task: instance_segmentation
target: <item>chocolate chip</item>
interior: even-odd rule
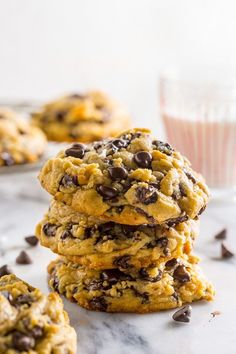
[[[199,210],[198,215],[201,215],[204,211],[206,209],[206,205],[204,206]]]
[[[185,170],[186,171],[184,171],[189,180],[191,180],[194,185],[196,182],[197,182],[194,176],[189,172]]]
[[[6,264],[1,267],[0,268],[0,277],[4,276],[5,275],[9,275],[13,273],[10,267]]]
[[[27,351],[27,352],[34,347],[35,343],[35,340],[31,337],[24,334],[20,332],[14,332],[12,335],[12,343],[13,347],[19,351]]]
[[[157,193],[154,187],[152,186],[148,186],[147,188],[145,187],[138,187],[136,190],[136,196],[139,201],[143,204],[148,205],[156,202],[158,197]]]
[[[234,257],[234,252],[233,254],[230,250],[229,251],[223,243],[221,245],[221,257],[226,259]]]
[[[127,225],[123,224],[122,226],[121,224],[122,231],[125,235],[125,236],[129,237],[132,236],[135,231],[137,231],[137,227],[135,226]]]
[[[180,265],[174,270],[174,271],[173,275],[174,279],[178,280],[179,282],[184,283],[189,282],[191,279],[190,275],[187,271],[185,267],[186,266]]]
[[[223,229],[223,230],[216,234],[215,237],[216,240],[222,240],[226,239],[227,235],[227,229]]]
[[[68,96],[68,98],[75,99],[83,99],[87,96],[80,94],[72,94]]]
[[[101,280],[95,280],[91,281],[88,285],[87,283],[86,288],[88,290],[104,290],[104,287]]]
[[[141,279],[152,282],[156,282],[160,280],[162,277],[162,272],[159,268],[158,273],[155,277],[151,277],[148,272],[148,269],[145,268],[141,268],[139,272]]]
[[[149,152],[143,151],[139,151],[141,152],[137,152],[134,156],[134,162],[139,166],[137,167],[146,168],[150,168],[151,166],[152,156]]]
[[[109,269],[107,270],[103,270],[101,274],[101,280],[103,281],[107,281],[112,284],[114,284],[121,280],[129,280],[132,278],[128,275],[127,275],[119,270],[120,269]]]
[[[16,261],[17,264],[23,264],[21,265],[31,264],[32,262],[31,258],[29,256],[25,251],[21,251],[19,255],[17,256]]]
[[[73,237],[72,233],[68,230],[65,230],[62,234],[60,238],[61,240],[65,240],[65,239]]]
[[[62,122],[64,119],[67,113],[66,111],[60,111],[56,112],[55,116],[57,121]]]
[[[102,297],[93,297],[92,300],[89,301],[89,304],[92,310],[99,311],[106,311],[108,306],[104,298]]]
[[[187,305],[183,307],[175,312],[172,317],[174,321],[180,322],[184,322],[186,323],[190,322],[191,315],[192,309],[193,308],[189,305]]]
[[[179,185],[180,196],[182,197],[186,197],[187,195],[186,194],[184,185],[181,183]]]
[[[46,225],[45,223],[42,229],[45,235],[49,237],[53,237],[57,234],[56,233],[58,226],[54,224],[50,223],[46,223]]]
[[[142,292],[144,293],[139,292],[135,287],[131,287],[131,288],[136,296],[141,297],[142,299],[142,304],[146,304],[149,303],[149,294],[146,292]]]
[[[91,227],[87,227],[89,228],[85,228],[84,231],[84,239],[86,239],[92,236],[92,232],[93,228]]]
[[[37,325],[31,329],[30,332],[31,336],[36,339],[38,339],[42,337],[44,333],[43,332],[43,328],[41,328],[41,327]]]
[[[163,247],[167,247],[168,243],[168,238],[164,237],[160,237],[162,238],[158,238],[156,241],[157,246],[165,248]]]
[[[60,185],[67,188],[78,186],[78,181],[77,176],[73,176],[66,174],[62,177],[62,178],[60,182]]]
[[[7,152],[2,152],[1,155],[1,157],[3,161],[5,166],[10,166],[14,165],[15,162],[12,156]]]
[[[125,269],[129,268],[129,262],[131,257],[129,255],[126,255],[122,256],[116,257],[114,261],[113,262],[114,265],[120,268]]]
[[[36,246],[37,245],[39,241],[37,237],[33,235],[31,236],[29,236],[25,237],[25,241],[30,245],[32,246]]]
[[[165,265],[167,268],[172,268],[176,266],[179,262],[178,259],[174,258],[172,258],[172,259],[166,262]]]
[[[166,154],[167,155],[171,155],[174,150],[168,143],[164,143],[164,142],[158,140],[154,140],[152,143],[154,147],[155,148],[160,151]]]
[[[112,145],[119,149],[127,146],[127,142],[125,140],[119,139],[115,139],[111,141]]]
[[[59,280],[57,276],[55,275],[54,274],[52,286],[55,291],[59,291]]]
[[[23,295],[20,295],[13,299],[12,297],[10,301],[12,305],[17,306],[23,305],[26,304],[29,306],[30,305],[34,302],[34,300],[31,295],[25,294],[21,294]]]
[[[117,180],[122,180],[127,178],[128,174],[127,170],[125,168],[121,167],[109,167],[108,170],[108,172],[112,180],[116,181]]]
[[[102,196],[104,200],[109,200],[115,198],[118,194],[118,190],[116,188],[107,186],[99,185],[97,188],[97,192]]]
[[[71,147],[66,150],[65,151],[65,155],[67,156],[71,156],[73,157],[82,159],[83,158],[85,153],[85,149],[84,145],[78,143],[76,144],[75,144]]]
[[[180,223],[184,222],[188,220],[188,216],[186,215],[184,215],[176,218],[170,219],[166,222],[166,225],[169,227],[173,227]]]
[[[110,232],[114,230],[115,224],[114,222],[109,222],[102,224],[98,226],[98,230],[100,234],[105,235]]]

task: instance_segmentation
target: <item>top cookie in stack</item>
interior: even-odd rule
[[[198,216],[204,209],[208,200],[208,190],[202,178],[191,169],[189,162],[169,145],[152,138],[149,129],[134,129],[124,133],[117,137],[85,145],[77,143],[63,151],[46,163],[39,176],[42,185],[54,198],[47,213],[36,229],[36,234],[42,244],[61,256],[48,267],[50,287],[88,309],[112,312],[147,312],[178,307],[185,303],[202,299],[209,300],[213,298],[214,291],[211,285],[201,274],[196,265],[198,259],[192,255],[193,242],[198,233],[197,222]]]
[[[74,94],[65,96],[49,103],[42,107],[41,110],[32,114],[32,122],[43,130],[47,136],[49,140],[56,141],[78,141],[86,143],[116,135],[125,129],[130,126],[130,118],[126,111],[118,104],[105,94],[99,91],[94,91],[81,94]]]
[[[191,219],[195,219],[205,209],[209,196],[208,189],[201,176],[196,173],[191,169],[189,161],[168,144],[152,138],[149,129],[134,129],[126,132],[114,139],[109,139],[87,145],[75,144],[48,161],[43,168],[39,177],[42,185],[56,200],[61,201],[81,213],[97,217],[101,219],[129,225],[152,224],[166,224],[171,225]]]

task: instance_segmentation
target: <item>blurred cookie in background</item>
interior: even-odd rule
[[[47,144],[47,140],[44,133],[38,128],[33,126],[23,119],[18,114],[13,111],[6,108],[0,108],[0,166],[10,166],[20,164],[32,163],[37,161],[42,155],[45,150]]]
[[[73,94],[62,97],[43,106],[38,112],[32,113],[32,120],[33,124],[41,128],[45,133],[49,140],[62,142],[63,141],[67,141],[71,142],[75,141],[86,142],[91,142],[96,140],[100,140],[107,137],[116,135],[125,129],[130,128],[130,118],[127,112],[118,104],[105,94],[99,91],[92,91],[81,94]]]

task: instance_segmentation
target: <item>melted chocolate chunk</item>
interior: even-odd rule
[[[58,226],[54,224],[50,223],[46,223],[46,225],[45,223],[42,229],[45,235],[49,237],[53,237],[57,234],[56,233]]]
[[[31,295],[25,294],[21,294],[23,295],[20,295],[13,299],[13,297],[9,297],[9,300],[12,305],[16,307],[19,306],[23,305],[27,305],[30,306],[34,301],[34,300]]]
[[[78,186],[78,183],[77,176],[73,176],[66,174],[62,177],[62,178],[60,182],[60,185],[66,188],[68,188]]]
[[[103,224],[102,224],[98,226],[98,230],[101,235],[106,235],[106,234],[111,232],[114,231],[115,223],[113,222],[108,222]]]
[[[204,211],[206,209],[206,205],[202,207],[199,212],[198,215],[201,215]]]
[[[108,306],[104,298],[100,296],[101,297],[93,297],[93,299],[89,301],[89,304],[92,310],[99,311],[106,311]]]
[[[129,262],[131,257],[129,255],[126,255],[122,256],[116,257],[114,261],[113,262],[114,265],[120,268],[125,269],[129,268]]]
[[[85,228],[84,233],[84,239],[86,239],[92,236],[92,234],[93,228],[91,227],[87,227],[89,228]]]
[[[21,251],[19,255],[18,255],[16,259],[16,263],[19,264],[25,265],[30,264],[32,263],[32,259],[29,256],[25,251]]]
[[[184,185],[181,183],[179,185],[180,196],[182,197],[186,197],[187,195],[186,194]]]
[[[162,238],[158,238],[156,241],[157,246],[165,248],[166,246],[167,248],[168,242],[168,238],[166,237],[160,237]]]
[[[172,317],[174,321],[183,322],[187,323],[190,322],[191,315],[192,309],[193,308],[189,305],[187,305],[183,307],[175,312]]]
[[[0,277],[4,276],[5,275],[9,275],[13,273],[10,267],[6,264],[1,267],[0,268]]]
[[[155,220],[152,216],[149,215],[143,210],[141,208],[135,207],[135,211],[144,216],[145,216],[145,217],[149,222],[151,224],[155,224],[156,221]]]
[[[158,197],[157,193],[154,187],[152,186],[148,186],[147,188],[145,187],[138,187],[136,190],[136,196],[137,198],[142,204],[147,205],[151,204],[156,202]]]
[[[59,291],[59,280],[57,276],[55,274],[53,277],[53,281],[52,286],[55,291]]]
[[[129,280],[133,279],[129,275],[124,273],[118,269],[109,269],[107,270],[103,270],[101,274],[101,279],[102,281],[106,281],[112,284],[114,284],[118,282],[119,281],[125,280]]]
[[[115,198],[118,194],[118,190],[116,188],[107,186],[99,185],[97,188],[97,192],[102,196],[104,200],[110,200]]]
[[[145,304],[149,303],[149,294],[146,292],[142,292],[144,293],[139,292],[135,287],[132,287],[132,289],[135,295],[142,298],[142,304]]]
[[[216,234],[215,237],[216,240],[222,240],[226,239],[227,235],[227,229],[223,229],[223,230]]]
[[[35,340],[31,337],[20,332],[17,331],[12,334],[12,344],[14,348],[15,349],[19,351],[23,351],[27,352],[35,346]]]
[[[109,167],[108,170],[108,172],[112,180],[117,181],[119,181],[127,178],[128,174],[127,170],[125,168],[121,167]]]
[[[101,280],[95,280],[91,281],[88,285],[87,283],[86,288],[88,290],[104,290],[106,289],[103,285]],[[77,291],[77,288],[76,289]]]
[[[1,157],[3,161],[5,166],[10,166],[14,165],[15,162],[12,156],[7,152],[2,152],[1,155]]]
[[[29,236],[25,237],[25,241],[30,245],[32,246],[36,246],[37,245],[39,241],[37,237],[33,235],[31,236]]]
[[[66,150],[65,151],[65,155],[67,156],[71,156],[73,157],[82,159],[84,157],[85,151],[85,146],[81,144],[77,143],[75,144],[73,144],[72,147],[71,147]]]
[[[179,262],[178,259],[174,258],[172,258],[172,259],[166,262],[165,265],[167,268],[172,268],[176,266]]]
[[[166,155],[170,155],[172,154],[174,150],[171,146],[170,144],[166,143],[163,142],[158,140],[154,140],[152,143],[155,149],[156,149],[166,154]]]
[[[148,152],[144,151],[139,151],[141,152],[137,152],[134,156],[134,162],[139,166],[137,167],[146,168],[150,168],[151,166],[152,159],[152,155]]]
[[[60,238],[62,240],[64,240],[68,238],[72,238],[73,237],[72,233],[68,230],[65,230],[62,234]]]
[[[132,237],[134,232],[137,231],[137,226],[126,225],[124,224],[122,225],[121,226],[122,232],[123,232],[125,236],[130,237]]]
[[[64,119],[67,113],[66,111],[58,111],[57,113],[56,111],[55,117],[58,122],[60,122],[64,121]]]
[[[197,182],[194,176],[189,172],[185,170],[186,171],[184,171],[189,180],[191,180],[194,185],[196,182]]]
[[[221,247],[221,257],[225,259],[231,258],[234,257],[234,253],[233,253],[227,248],[226,247],[222,242]]]
[[[173,275],[174,279],[178,280],[181,283],[185,283],[190,281],[191,279],[190,275],[187,271],[184,265],[179,265],[174,271]]]
[[[160,270],[158,270],[158,275],[154,276],[156,277],[151,277],[148,272],[148,269],[144,268],[141,268],[139,272],[141,279],[152,282],[156,282],[160,280],[162,277],[162,271]]]
[[[37,339],[41,338],[44,334],[43,328],[41,328],[41,327],[37,325],[31,329],[30,332],[31,336],[36,339]]]
[[[184,222],[188,220],[188,216],[186,215],[184,215],[176,218],[170,219],[166,222],[166,225],[169,227],[173,227],[180,223]]]

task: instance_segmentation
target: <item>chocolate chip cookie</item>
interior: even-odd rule
[[[170,257],[180,257],[184,254],[189,254],[192,249],[192,243],[198,233],[198,222],[191,220],[184,222],[172,227],[157,225],[143,225],[133,226],[103,221],[80,214],[61,202],[53,200],[47,213],[44,218],[36,227],[36,234],[42,245],[49,248],[54,252],[67,257],[67,259],[85,266],[98,269],[115,268],[125,269],[133,266],[137,268],[146,267],[151,264],[155,264],[164,259],[170,259]]]
[[[53,353],[62,354],[76,354],[76,334],[73,328],[69,324],[69,320],[67,314],[63,309],[63,304],[58,294],[52,293],[47,296],[42,294],[40,290],[34,288],[18,278],[14,275],[6,275],[0,278],[0,354],[7,354],[28,353],[33,354],[49,354]]]
[[[0,108],[0,166],[9,166],[17,164],[21,164],[30,163],[37,161],[43,153],[46,147],[46,138],[43,132],[39,128],[31,126],[25,121],[19,117],[13,112],[7,109]]]
[[[123,108],[102,92],[89,92],[82,94],[71,94],[49,103],[42,107],[40,111],[32,114],[32,122],[43,130],[47,136],[49,140],[58,141],[71,141],[89,142],[102,139],[107,137],[116,135],[126,128],[130,126],[130,119],[127,113]]]
[[[51,263],[48,268],[49,276],[49,285],[56,291],[64,295],[69,299],[90,310],[110,312],[130,312],[143,313],[169,309],[181,306],[185,303],[189,303],[199,300],[212,300],[214,295],[214,291],[211,285],[199,271],[198,267],[186,259],[179,260],[174,258],[165,263],[161,263],[158,267],[141,268],[140,270],[131,269],[125,272],[117,269],[97,270],[90,269],[59,259]]]
[[[189,219],[197,218],[206,206],[209,196],[208,190],[202,177],[191,169],[190,164],[187,159],[169,145],[153,138],[149,130],[145,129],[134,129],[124,133],[113,139],[109,139],[85,145],[77,143],[62,151],[55,157],[46,162],[39,176],[42,186],[58,200],[64,202],[78,212],[97,217],[101,219],[129,225],[152,224],[165,224],[171,226]]]

